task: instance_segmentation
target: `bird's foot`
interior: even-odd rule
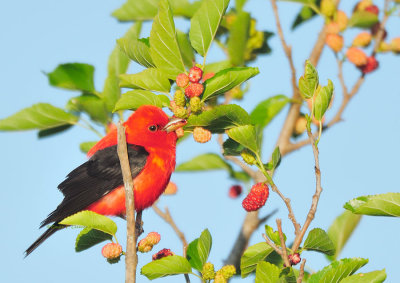
[[[135,225],[135,233],[136,239],[138,239],[140,235],[144,232],[143,225],[143,221],[139,221],[141,222],[136,222]]]

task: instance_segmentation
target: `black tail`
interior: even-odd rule
[[[49,228],[25,251],[25,257],[26,257],[30,254],[41,244],[48,238],[56,232],[66,227],[65,225],[61,225],[57,223],[55,223]]]

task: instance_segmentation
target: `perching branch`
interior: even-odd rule
[[[118,144],[117,148],[118,156],[120,161],[121,167],[125,190],[126,202],[125,201],[126,209],[127,231],[127,241],[125,257],[125,273],[126,271],[125,282],[128,283],[136,283],[136,271],[138,260],[136,250],[136,245],[135,216],[134,196],[133,187],[133,181],[128,156],[125,129],[120,121],[117,126],[118,132]]]

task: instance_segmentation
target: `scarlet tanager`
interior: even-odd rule
[[[125,216],[125,192],[119,158],[117,154],[117,128],[102,138],[88,153],[90,159],[69,173],[66,178],[57,188],[65,195],[63,200],[58,206],[41,224],[40,228],[53,223],[25,252],[27,256],[49,237],[56,232],[67,226],[59,224],[65,218],[83,210],[89,210],[103,215],[118,216]],[[163,192],[169,182],[172,173],[175,167],[176,143],[177,138],[175,130],[185,125],[186,121],[182,119],[168,117],[161,109],[154,106],[145,105],[138,108],[125,123],[128,154],[134,186],[134,194],[135,208],[140,217],[142,211],[153,204]]]

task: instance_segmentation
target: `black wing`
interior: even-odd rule
[[[86,162],[70,172],[66,178],[58,187],[63,194],[64,198],[60,205],[41,223],[41,227],[54,222],[60,222],[65,218],[87,208],[88,206],[97,201],[117,187],[123,185],[122,173],[117,152],[117,145],[115,145],[98,151]],[[128,144],[128,153],[132,176],[134,178],[140,173],[146,164],[148,153],[143,147]]]

